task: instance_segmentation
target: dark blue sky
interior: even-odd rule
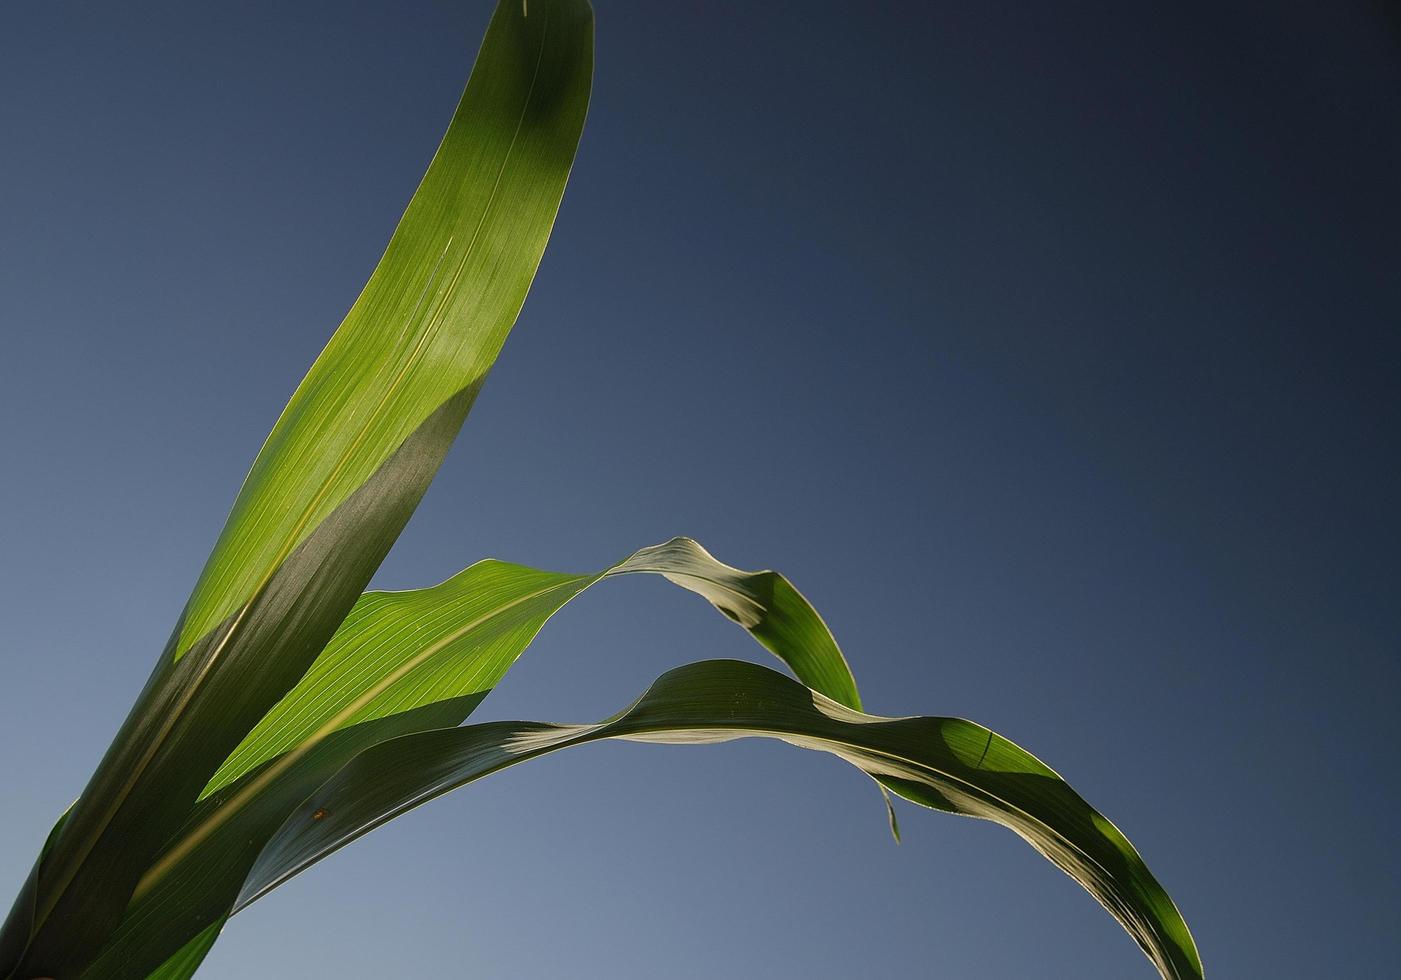
[[[782,569],[815,601],[847,650],[872,711],[973,717],[1040,754],[1127,832],[1180,903],[1215,977],[1381,976],[1392,967],[1400,863],[1395,845],[1401,450],[1401,28],[1379,3],[638,3],[598,0],[598,69],[590,120],[558,226],[527,308],[453,455],[377,581],[392,588],[430,584],[486,554],[570,571],[595,567],[675,533],[692,534],[732,564]],[[368,275],[449,118],[490,10],[484,3],[49,4],[8,5],[0,18],[0,410],[6,461],[0,486],[0,886],[17,887],[53,817],[75,796],[151,667],[267,428]],[[201,976],[730,977],[1148,977],[1152,970],[1120,929],[1072,883],[1002,829],[907,808],[898,849],[862,776],[786,746],[747,743],[708,749],[607,745],[530,764],[441,801],[340,854],[234,920]],[[560,614],[480,715],[587,721],[621,707],[662,669],[701,657],[762,655],[702,604],[655,581],[606,585]]]

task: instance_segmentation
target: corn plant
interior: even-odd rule
[[[1128,840],[1041,760],[982,726],[960,719],[866,715],[848,664],[821,617],[785,577],[730,568],[687,537],[644,548],[599,571],[571,575],[485,559],[436,586],[404,592],[363,592],[440,466],[523,303],[554,222],[584,123],[591,85],[593,18],[586,0],[503,0],[492,20],[452,123],[368,283],[292,397],[252,465],[224,527],[150,678],[80,797],[54,826],[0,933],[0,976],[9,980],[175,980],[193,975],[229,917],[348,842],[435,797],[542,754],[603,739],[695,744],[761,736],[832,754],[867,773],[886,797],[1003,824],[1081,884],[1124,926],[1164,978],[1200,978],[1200,960],[1182,917]],[[788,673],[728,659],[696,663],[667,672],[627,707],[597,724],[464,723],[554,613],[581,593],[620,575],[657,575],[704,598],[779,660]]]

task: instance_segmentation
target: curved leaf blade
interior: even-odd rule
[[[769,570],[749,572],[721,563],[692,538],[679,537],[640,550],[602,571],[575,575],[544,571],[491,559],[479,562],[438,585],[419,590],[365,593],[304,678],[262,719],[224,763],[203,792],[209,794],[273,758],[341,728],[449,698],[486,693],[497,684],[547,621],[569,601],[602,580],[633,574],[661,575],[680,587],[699,594],[786,664],[803,683],[850,707],[861,707],[854,676],[829,629],[812,605],[780,574]]]
[[[1013,743],[972,722],[950,718],[881,718],[850,709],[766,668],[738,661],[707,661],[664,674],[633,706],[599,725],[578,725],[502,722],[404,736],[367,749],[301,804],[263,850],[238,901],[239,909],[322,858],[396,816],[463,785],[507,767],[559,749],[605,739],[697,744],[754,736],[769,737],[839,756],[914,802],[948,812],[990,820],[1011,829],[1078,882],[1120,922],[1167,980],[1201,978],[1202,968],[1192,937],[1178,910],[1127,839],[1050,768]]]
[[[575,596],[601,580],[627,575],[657,574],[708,599],[804,679],[826,685],[837,698],[856,702],[855,684],[839,648],[816,611],[785,578],[772,571],[746,572],[721,563],[690,538],[678,538],[641,550],[603,571],[581,575],[547,572],[492,560],[480,562],[437,586],[411,592],[368,593],[303,680],[252,733],[206,789],[201,802],[136,889],[134,901],[85,979],[137,977],[203,925],[229,913],[259,850],[295,806],[360,751],[387,738],[461,723],[501,678],[549,618]]]

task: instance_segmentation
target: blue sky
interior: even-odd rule
[[[676,533],[692,534],[731,564],[782,569],[818,606],[844,645],[872,711],[965,715],[1038,753],[1127,832],[1180,904],[1214,976],[1379,976],[1390,967],[1399,862],[1394,840],[1401,454],[1397,448],[1401,233],[1401,31],[1371,4],[645,4],[599,0],[595,98],[571,186],[530,301],[450,460],[376,581],[397,589],[435,582],[486,554],[563,570],[591,569]],[[80,789],[161,648],[263,435],[372,268],[453,109],[490,10],[488,3],[51,4],[0,13],[0,440],[0,618],[0,882],[17,888],[52,819]],[[714,748],[602,745],[528,765],[449,797],[342,852],[235,919],[200,976],[733,977],[1149,977],[1152,970],[1123,932],[1076,887],[1003,829],[904,808],[905,844],[890,843],[880,805],[859,773],[783,746],[746,743]],[[624,705],[661,671],[687,660],[763,654],[695,599],[657,582],[617,581],[592,592],[551,624],[479,716],[589,721]]]

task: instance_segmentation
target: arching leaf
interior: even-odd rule
[[[775,737],[796,746],[828,752],[856,766],[907,799],[935,809],[989,820],[1011,829],[1078,882],[1122,924],[1166,979],[1201,978],[1202,968],[1192,938],[1178,910],[1128,840],[1051,769],[1018,746],[975,723],[956,718],[882,718],[855,711],[766,668],[737,661],[707,661],[664,674],[633,706],[599,725],[573,725],[502,722],[403,736],[364,751],[302,804],[266,846],[249,875],[238,905],[242,908],[278,884],[375,827],[442,794],[501,769],[559,749],[608,738],[695,745],[752,736]]]

